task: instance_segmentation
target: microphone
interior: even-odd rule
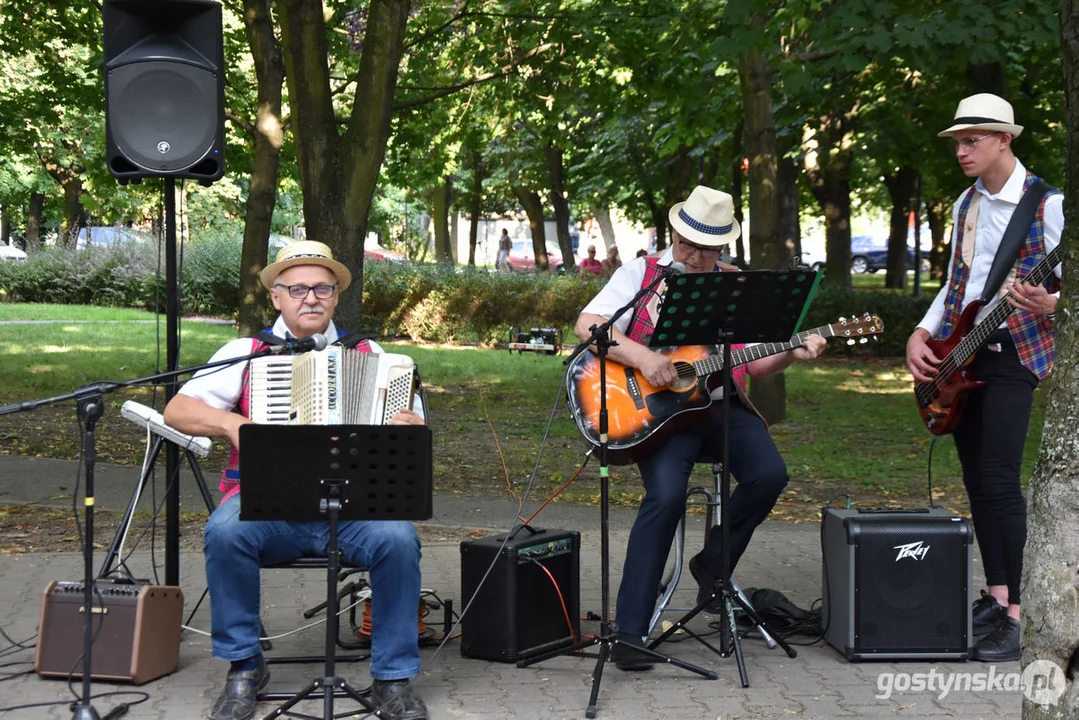
[[[684,263],[677,261],[673,261],[664,269],[663,274],[666,280],[685,273],[686,267]]]
[[[301,339],[287,339],[282,344],[271,346],[270,354],[297,354],[312,351],[320,351],[325,349],[329,344],[326,336],[320,333],[317,333],[309,337]]]

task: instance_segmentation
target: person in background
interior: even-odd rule
[[[603,265],[600,261],[596,259],[596,248],[594,244],[587,247],[587,257],[581,260],[578,266],[580,277],[600,276],[603,272]]]
[[[610,276],[622,265],[617,245],[613,243],[607,247],[607,257],[603,260],[602,265],[603,274]]]
[[[498,250],[496,261],[496,269],[501,272],[509,272],[511,269],[509,262],[509,256],[512,249],[512,241],[506,228],[503,228],[499,239]]]

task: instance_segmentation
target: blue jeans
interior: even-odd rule
[[[644,636],[655,605],[660,582],[676,529],[685,511],[688,480],[695,463],[721,461],[723,448],[722,403],[715,402],[708,409],[700,411],[695,425],[671,436],[659,449],[638,464],[645,489],[645,495],[629,537],[622,579],[617,599],[616,618],[619,631]],[[732,399],[730,406],[730,473],[738,481],[729,501],[729,514],[732,569],[748,545],[754,530],[767,517],[788,481],[787,470],[763,420],[738,400]],[[719,543],[715,541],[717,533],[711,533],[702,558],[718,577],[720,573]]]
[[[259,654],[260,606],[260,565],[286,562],[300,557],[328,555],[329,522],[239,521],[240,497],[236,494],[214,510],[205,528],[205,563],[211,606],[213,656],[226,660],[239,660]],[[421,584],[419,539],[412,523],[403,521],[347,521],[338,524],[338,545],[345,559],[369,569],[372,597],[372,649],[371,676],[378,680],[402,680],[417,675],[420,669],[417,610]]]

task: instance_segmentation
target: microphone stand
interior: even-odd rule
[[[74,399],[78,405],[76,410],[80,425],[84,427],[83,446],[85,488],[84,492],[85,524],[86,529],[83,541],[84,569],[82,683],[82,697],[73,714],[73,720],[99,720],[100,716],[91,704],[91,659],[93,636],[93,598],[94,594],[93,559],[94,481],[96,454],[96,424],[104,409],[104,394],[121,388],[175,379],[179,376],[210,368],[234,364],[274,353],[277,348],[267,348],[248,355],[224,359],[189,368],[173,370],[123,382],[105,381],[89,384],[71,393],[48,398],[0,406],[0,416],[22,411],[29,411],[41,406]],[[325,347],[325,337],[321,343]],[[316,347],[320,341],[314,340]]]
[[[599,635],[579,642],[570,647],[541,654],[516,663],[518,667],[525,667],[562,654],[576,654],[593,645],[601,645],[593,675],[593,682],[586,712],[586,718],[594,718],[604,665],[610,656],[614,645],[623,644],[612,631],[610,618],[609,563],[609,473],[607,460],[608,450],[608,420],[606,382],[606,359],[609,348],[619,344],[611,339],[610,330],[618,319],[648,294],[654,292],[659,283],[684,272],[684,264],[672,263],[650,283],[639,290],[629,302],[620,308],[604,323],[590,327],[590,336],[576,347],[563,363],[568,366],[591,345],[595,345],[600,370],[599,453],[601,496],[601,615]],[[634,650],[659,662],[669,663],[711,679],[719,677],[715,673],[660,653],[651,648],[634,646]]]

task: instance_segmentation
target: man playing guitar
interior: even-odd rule
[[[650,658],[634,649],[642,644],[655,603],[663,571],[677,525],[685,510],[688,479],[695,463],[721,459],[723,434],[721,403],[715,403],[695,415],[697,423],[670,436],[659,448],[637,460],[646,492],[629,538],[621,585],[616,602],[617,639],[613,660],[624,671],[650,668]],[[730,470],[738,484],[730,499],[729,520],[731,568],[745,550],[756,527],[767,517],[788,480],[787,470],[763,420],[745,397],[745,375],[762,376],[782,371],[797,359],[809,360],[818,356],[825,346],[824,338],[813,334],[799,347],[751,362],[732,371],[737,397],[730,402]],[[720,250],[738,237],[741,229],[733,214],[733,199],[729,194],[698,185],[685,202],[676,204],[669,210],[672,246],[662,254],[636,258],[618,269],[600,293],[583,309],[574,330],[582,341],[590,337],[590,327],[604,322],[674,261],[684,263],[687,274],[738,269],[718,262]],[[672,358],[647,348],[664,287],[662,282],[655,293],[645,296],[632,311],[619,318],[611,329],[612,340],[618,343],[609,350],[609,359],[638,370],[653,387],[671,386],[679,380]],[[703,551],[691,559],[690,568],[701,589],[699,597],[708,597],[721,573],[720,532],[713,532]],[[713,398],[723,390],[712,390]]]
[[[1034,389],[1052,370],[1054,351],[1053,314],[1058,300],[1045,286],[1021,281],[1059,244],[1063,226],[1062,193],[1052,189],[1041,199],[1013,270],[997,297],[1015,308],[997,328],[986,327],[986,343],[977,349],[967,371],[983,386],[968,396],[953,431],[989,589],[974,605],[973,635],[986,635],[974,645],[973,658],[987,663],[1020,659],[1020,584],[1026,532],[1026,507],[1020,484],[1021,461],[1031,413]],[[946,282],[907,344],[906,365],[918,383],[920,396],[941,384],[954,369],[933,351],[934,338],[967,332],[957,327],[964,309],[982,295],[1006,227],[1027,188],[1037,180],[1014,155],[1010,144],[1024,129],[1014,123],[1013,106],[993,94],[979,94],[961,100],[952,125],[938,135],[952,138],[958,162],[965,175],[977,181],[960,196],[953,209],[953,251]],[[980,321],[1000,305],[992,301],[976,313]],[[1047,279],[1055,282],[1060,266]]]

